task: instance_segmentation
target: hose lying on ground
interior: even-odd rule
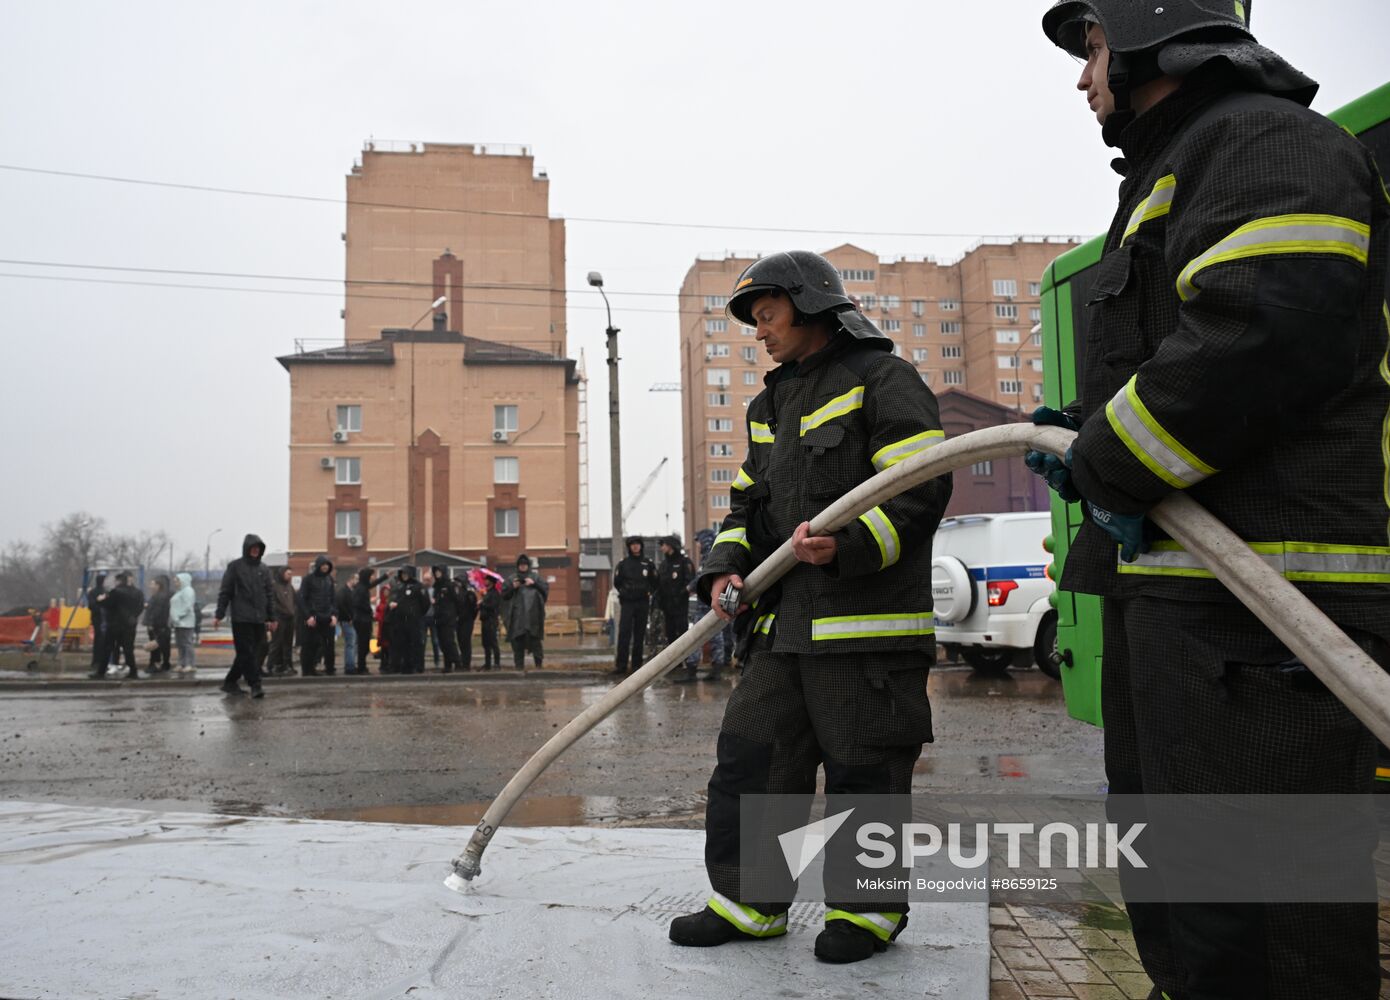
[[[1150,511],[1148,517],[1197,558],[1299,658],[1382,742],[1390,746],[1390,677],[1298,590],[1220,522],[1189,497],[1174,493]],[[1017,424],[980,430],[943,442],[865,481],[810,520],[810,534],[828,534],[840,529],[863,513],[914,486],[949,471],[991,459],[1017,456],[1032,448],[1062,456],[1076,435],[1063,428]],[[513,806],[552,761],[628,699],[647,687],[719,631],[725,624],[712,610],[676,641],[561,729],[519,770],[490,805],[444,884],[458,890],[480,872],[482,854]],[[790,539],[745,578],[741,599],[748,605],[796,564]]]

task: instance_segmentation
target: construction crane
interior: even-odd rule
[[[624,510],[622,516],[624,525],[635,508],[644,497],[659,474],[668,462],[668,458],[664,456],[639,486]]]

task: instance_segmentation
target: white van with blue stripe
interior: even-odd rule
[[[1049,511],[956,516],[943,519],[933,540],[932,587],[936,640],[951,658],[961,657],[979,672],[1001,672],[1011,665],[1024,666],[1031,660],[1052,677],[1060,676],[1055,657],[1057,615],[1049,600],[1055,586],[1045,573],[1050,558],[1042,545],[1051,528]]]

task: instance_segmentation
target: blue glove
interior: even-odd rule
[[[1144,515],[1127,515],[1114,513],[1099,507],[1089,501],[1085,501],[1085,506],[1091,519],[1120,545],[1121,559],[1126,562],[1132,562],[1141,554],[1148,551],[1151,546],[1148,523]]]
[[[1055,492],[1068,504],[1082,499],[1072,483],[1071,475],[1072,455],[1070,450],[1061,458],[1051,454],[1035,450],[1026,451],[1024,458],[1026,466],[1036,474],[1040,475]],[[1060,426],[1072,430],[1079,430],[1079,424],[1069,413],[1040,405],[1031,416],[1031,421],[1036,425]]]

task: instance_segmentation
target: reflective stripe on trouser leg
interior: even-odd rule
[[[825,921],[827,925],[834,920],[842,920],[847,921],[868,931],[882,941],[889,941],[901,922],[903,914],[887,912],[854,912],[836,909],[826,911]]]
[[[746,934],[761,938],[785,935],[787,927],[787,912],[768,916],[751,907],[738,903],[715,891],[707,903],[708,907]]]

